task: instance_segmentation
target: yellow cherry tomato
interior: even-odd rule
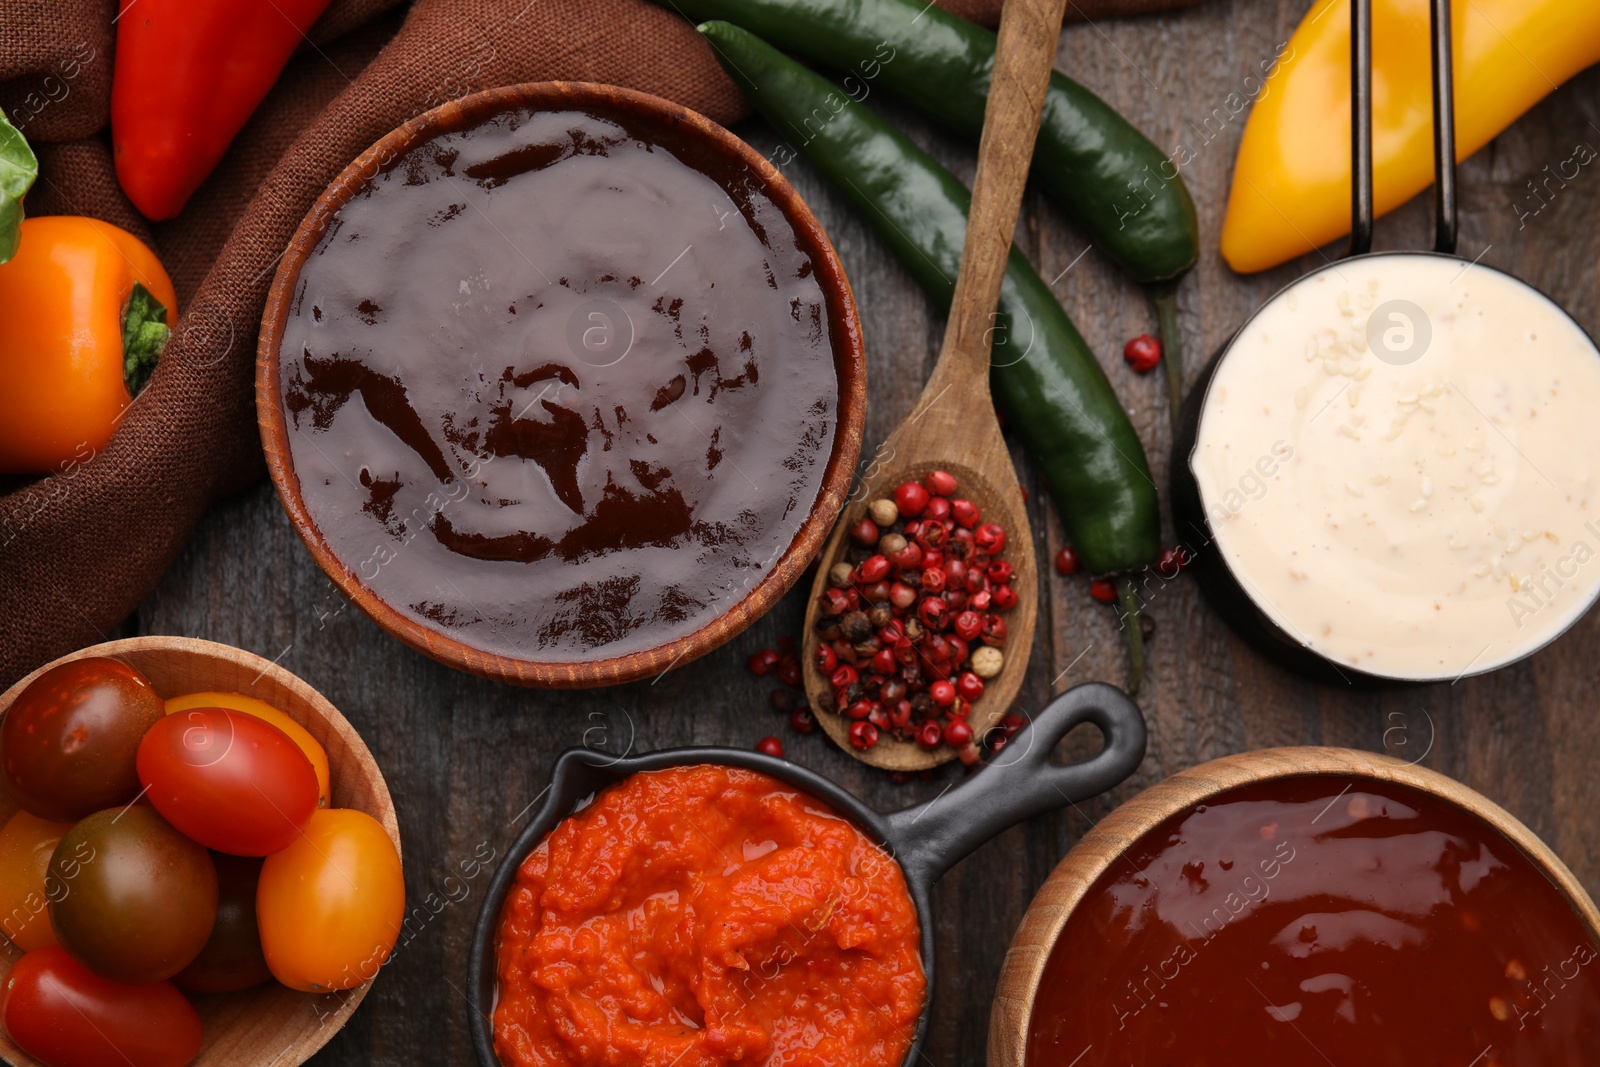
[[[261,719],[279,728],[303,751],[315,770],[319,791],[318,808],[327,808],[331,801],[329,760],[324,748],[301,724],[277,708],[259,699],[236,693],[214,692],[198,692],[171,698],[164,702],[167,715],[202,708],[221,708],[241,712]]]
[[[23,952],[58,943],[50,923],[48,912],[50,890],[45,883],[51,856],[71,825],[44,820],[20,810],[0,830],[0,932]]]
[[[343,809],[316,810],[300,837],[286,849],[265,858],[257,888],[257,916],[262,946],[269,970],[280,983],[297,990],[319,993],[354,988],[373,978],[390,955],[404,921],[405,895],[401,862],[396,847],[380,823],[363,812]]]

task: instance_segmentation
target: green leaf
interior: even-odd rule
[[[135,282],[123,316],[124,374],[130,394],[136,396],[150,377],[171,333],[166,321],[166,310],[141,283]]]
[[[20,131],[15,128],[0,110],[0,264],[8,262],[16,252],[23,215],[22,199],[38,175],[37,159]]]

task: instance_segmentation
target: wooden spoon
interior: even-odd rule
[[[818,601],[828,587],[830,566],[842,558],[848,527],[865,513],[867,501],[890,496],[894,487],[941,468],[959,480],[957,495],[973,501],[984,517],[1005,527],[1007,539],[1002,558],[1012,563],[1020,602],[1004,615],[1008,631],[1003,668],[972,707],[969,718],[976,740],[992,727],[1014,700],[1026,671],[1037,614],[1038,585],[1034,545],[1021,490],[993,409],[989,387],[990,333],[1055,54],[1065,0],[1010,0],[1004,5],[961,264],[940,357],[911,414],[888,436],[825,546],[806,616],[803,663],[806,691],[815,709],[832,696],[829,681],[816,669]],[[820,723],[837,743],[866,763],[891,770],[918,770],[937,766],[956,756],[956,749],[944,744],[930,751],[883,733],[876,746],[860,751],[849,744],[850,720],[838,711],[817,713]]]

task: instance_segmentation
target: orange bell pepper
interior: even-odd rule
[[[24,220],[18,253],[0,268],[0,416],[0,473],[50,474],[87,459],[106,446],[122,414],[149,375],[168,334],[167,310],[176,308],[174,287],[153,252],[134,236],[107,222],[76,216],[48,216]]]
[[[1233,269],[1245,274],[1270,268],[1348,234],[1351,228],[1350,0],[1320,0],[1291,37],[1277,73],[1253,107],[1243,133],[1221,240],[1221,254]],[[1469,157],[1565,80],[1600,60],[1600,0],[1453,0],[1452,24],[1458,160]],[[1373,140],[1375,209],[1381,216],[1431,185],[1433,148],[1429,0],[1373,0]],[[1583,143],[1573,149],[1577,166],[1595,157],[1593,150]]]

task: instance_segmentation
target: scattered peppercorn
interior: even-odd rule
[[[1132,369],[1137,373],[1148,373],[1158,365],[1162,357],[1162,348],[1159,340],[1149,334],[1143,334],[1128,341],[1124,349],[1124,358]]]
[[[880,527],[890,527],[899,519],[899,511],[894,501],[886,498],[880,498],[871,502],[868,509],[872,521]]]
[[[791,712],[789,721],[792,729],[801,734],[810,734],[816,729],[817,723],[809,707],[805,705],[801,705]]]
[[[972,739],[972,730],[969,723],[958,719],[944,728],[944,739],[945,743],[958,750],[966,747]]]
[[[999,615],[1018,604],[1015,566],[1002,558],[1007,534],[1000,524],[985,522],[976,503],[956,496],[960,483],[947,471],[931,471],[919,481],[901,483],[889,497],[869,501],[862,518],[849,527],[850,543],[844,561],[829,569],[830,588],[823,592],[815,629],[820,642],[815,664],[831,690],[816,702],[850,719],[850,742],[857,750],[873,747],[885,734],[935,750],[946,743],[964,757],[980,750],[965,717],[1003,666],[1007,625]]]
[[[1096,579],[1091,582],[1090,591],[1091,595],[1094,599],[1103,603],[1113,603],[1117,597],[1116,591],[1112,582],[1106,579]]]
[[[756,746],[756,751],[772,757],[780,758],[784,757],[784,749],[780,738],[769,736],[760,740]]]
[[[921,515],[931,498],[926,488],[917,483],[907,482],[895,489],[893,501],[902,517],[915,518]]]
[[[1080,568],[1079,558],[1074,548],[1068,544],[1058,550],[1054,559],[1055,568],[1060,575],[1071,575],[1077,573]]]
[[[857,721],[852,724],[849,730],[849,738],[853,747],[863,750],[869,749],[878,743],[879,737],[879,729],[869,721]]]
[[[876,544],[879,536],[879,527],[869,518],[864,518],[849,528],[849,534],[852,541],[864,547],[870,547]]]
[[[778,666],[780,659],[780,655],[776,650],[768,648],[759,650],[751,656],[748,662],[748,667],[751,672],[759,676],[765,676]]]

